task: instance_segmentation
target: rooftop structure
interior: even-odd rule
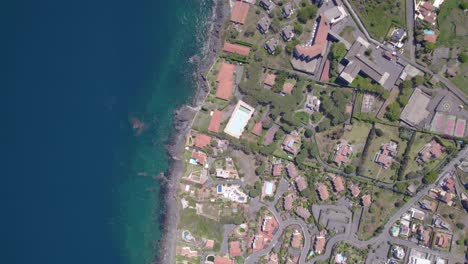
[[[289,3],[284,4],[282,8],[282,13],[285,18],[289,18],[294,12],[294,9],[291,3],[292,2],[287,2]]]
[[[296,213],[297,215],[305,220],[306,220],[311,217],[311,215],[308,209],[305,208],[301,206],[299,206],[298,208],[297,206]]]
[[[293,90],[294,86],[295,85],[289,82],[285,82],[283,85],[283,90],[281,91],[285,94],[291,94]]]
[[[288,175],[291,179],[294,179],[299,176],[299,174],[295,165],[291,162],[286,166],[286,170]]]
[[[391,166],[394,157],[396,157],[397,153],[397,142],[393,141],[390,141],[390,143],[382,144],[379,152],[375,155],[374,162],[382,166],[382,168],[387,169]]]
[[[357,197],[360,193],[360,190],[358,186],[353,184],[350,188],[351,194],[353,197]]]
[[[214,263],[215,264],[233,264],[235,263],[234,260],[232,260],[227,257],[215,256]]]
[[[271,19],[267,16],[264,16],[259,20],[257,24],[257,28],[260,32],[260,33],[264,34],[268,33],[269,28],[271,23]]]
[[[282,29],[281,34],[282,38],[286,41],[291,41],[295,35],[293,26],[289,25],[288,25]]]
[[[260,229],[261,235],[267,239],[271,240],[272,239],[274,234],[278,228],[279,226],[279,224],[275,217],[271,216],[268,215],[263,218]]]
[[[347,64],[341,73],[339,77],[343,80],[348,83],[352,83],[358,74],[362,73],[381,85],[385,87],[385,83],[389,77],[389,73],[384,71],[376,64],[368,59],[363,53],[370,47],[369,43],[360,37],[358,37],[345,56],[345,60],[347,61]]]
[[[326,59],[322,72],[320,76],[320,81],[324,82],[328,82],[330,78],[330,60],[328,59]]]
[[[295,200],[295,198],[293,194],[290,194],[286,196],[283,199],[283,206],[286,211],[290,211],[292,209],[294,200]]]
[[[415,10],[415,18],[417,18],[423,20],[432,25],[435,25],[436,20],[437,16],[436,11],[431,1],[420,0],[416,5]]]
[[[402,43],[404,39],[407,35],[406,30],[402,28],[395,28],[392,33],[390,37],[390,43],[394,45],[395,47],[400,48],[403,46],[403,43]]]
[[[242,255],[242,250],[239,241],[233,241],[229,242],[229,253],[230,257],[237,257]]]
[[[437,35],[432,31],[428,32],[424,31],[423,36],[423,40],[427,42],[433,43],[435,44],[437,40]]]
[[[431,96],[425,93],[421,89],[417,88],[413,92],[407,104],[401,113],[400,119],[409,125],[415,127],[421,127],[425,120],[430,116],[430,112],[427,110],[427,106],[428,106],[431,100]]]
[[[218,110],[214,110],[211,114],[211,118],[208,129],[211,132],[218,133],[219,131],[220,126],[222,118],[222,112]]]
[[[303,191],[306,189],[307,189],[308,185],[306,180],[301,176],[299,176],[295,178],[296,188],[297,186],[298,191],[302,192]]]
[[[364,195],[361,199],[362,204],[365,208],[366,207],[370,206],[372,202],[371,197],[371,195],[369,194]]]
[[[346,142],[342,142],[341,144],[337,145],[334,157],[334,161],[336,165],[340,166],[349,162],[349,157],[352,153],[352,146],[350,145]]]
[[[184,257],[191,258],[198,257],[198,251],[194,250],[191,250],[190,247],[182,247],[181,250],[180,255]]]
[[[191,156],[191,162],[192,164],[196,164],[204,166],[206,163],[207,159],[207,155],[201,151],[193,150]]]
[[[419,151],[418,156],[418,160],[422,162],[427,162],[432,159],[437,158],[441,156],[444,150],[443,146],[433,139],[432,141],[424,145],[422,149]]]
[[[317,190],[319,197],[320,200],[323,201],[329,198],[329,195],[328,190],[325,184],[321,183],[320,182],[317,186]]]
[[[306,110],[309,110],[309,112],[317,112],[319,111],[321,102],[317,96],[312,96],[308,94],[307,97],[305,106]]]
[[[451,192],[453,192],[455,189],[455,182],[453,178],[452,177],[448,177],[443,181],[442,185],[444,189],[445,190]]]
[[[275,5],[271,0],[260,0],[259,3],[260,6],[262,7],[268,12],[272,11],[274,9]]]
[[[411,217],[418,220],[423,221],[425,217],[425,213],[421,210],[414,208],[412,208],[410,209],[411,213]]]
[[[317,63],[315,59],[319,57],[324,56],[324,52],[326,51],[327,41],[327,37],[330,30],[330,23],[324,15],[320,15],[319,20],[315,29],[315,34],[313,39],[312,44],[302,45],[296,45],[294,50],[293,57],[291,61],[294,69],[308,73],[313,74],[315,70]]]
[[[324,12],[324,16],[330,21],[330,24],[333,24],[338,22],[347,17],[348,15],[346,12],[345,8],[341,5],[337,6],[335,6],[329,9]]]
[[[317,254],[322,254],[325,248],[326,240],[325,236],[327,231],[323,230],[316,236],[315,235],[314,244],[314,252]]]
[[[291,247],[296,248],[301,248],[302,242],[302,234],[298,230],[294,230],[294,231],[291,238]]]
[[[232,10],[231,17],[230,21],[234,23],[243,25],[245,22],[249,9],[249,4],[246,3],[241,1],[235,1],[233,9]]]
[[[229,100],[232,95],[234,83],[234,79],[235,65],[227,63],[222,63],[219,71],[217,77],[217,85],[216,92],[215,96],[220,99],[225,100]]]
[[[280,163],[275,163],[277,164],[273,164],[272,169],[272,175],[276,177],[282,176],[281,175],[283,169],[283,165]]]
[[[287,135],[282,144],[282,148],[286,151],[294,155],[296,155],[299,150],[300,144],[300,134],[295,130],[289,134]]]
[[[214,247],[214,240],[209,240],[211,239],[207,240],[206,240],[204,248],[207,249],[213,249]]]
[[[276,133],[279,129],[280,128],[279,125],[275,124],[273,124],[268,130],[264,138],[264,145],[269,145],[273,142],[274,138],[274,137]]]
[[[260,135],[262,131],[262,122],[260,121],[256,123],[253,128],[251,132],[253,134],[257,136],[261,136]]]
[[[450,247],[451,239],[451,235],[445,233],[439,232],[435,234],[434,241],[434,245],[440,248],[444,248],[442,249],[448,248]]]
[[[225,184],[221,185],[219,185],[216,187],[218,195],[219,194],[224,196],[223,197],[229,200],[240,203],[246,203],[247,201],[248,196],[242,191],[239,185],[231,185],[229,186]]]
[[[270,74],[267,74],[264,80],[264,84],[271,87],[275,84],[276,75],[274,74],[268,73]]]
[[[211,141],[211,137],[207,135],[199,133],[200,134],[197,134],[193,140],[194,146],[198,148],[203,148],[209,145]]]
[[[247,124],[254,112],[254,108],[244,102],[240,100],[239,100],[224,131],[227,134],[231,136],[236,138],[240,138]]]
[[[337,176],[333,178],[331,182],[332,182],[333,187],[336,193],[337,192],[341,192],[345,190],[344,181],[343,183],[343,178],[341,176]]]
[[[435,211],[437,207],[437,203],[433,201],[428,200],[424,199],[426,200],[419,201],[419,203],[421,207],[421,208],[432,211],[433,212]]]
[[[272,55],[276,53],[276,49],[279,44],[279,40],[275,38],[272,38],[265,42],[264,48],[266,49],[268,53]]]
[[[250,48],[242,45],[234,44],[228,42],[224,42],[223,51],[236,54],[243,56],[248,56],[250,52]]]

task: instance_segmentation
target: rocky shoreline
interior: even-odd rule
[[[219,36],[226,17],[229,12],[229,7],[226,1],[213,0],[212,17],[210,24],[207,25],[209,34],[206,40],[202,58],[195,57],[191,59],[198,66],[195,75],[197,88],[192,101],[191,106],[185,105],[175,111],[174,118],[174,126],[175,132],[166,146],[167,152],[171,160],[170,168],[166,174],[159,177],[158,176],[165,202],[163,219],[162,224],[164,233],[158,246],[159,256],[154,259],[153,263],[174,263],[175,259],[175,246],[177,238],[177,227],[179,207],[179,203],[177,197],[177,188],[179,180],[183,171],[183,164],[180,160],[179,157],[184,148],[185,140],[185,136],[190,128],[193,119],[196,113],[196,108],[200,106],[209,91],[209,88],[204,76],[213,63],[218,51],[220,44],[220,40]]]

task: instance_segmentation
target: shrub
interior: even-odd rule
[[[466,227],[465,226],[463,223],[459,222],[457,224],[456,222],[456,227],[461,230],[462,230]]]
[[[437,180],[438,176],[437,172],[436,172],[432,170],[426,174],[423,178],[423,180],[422,178],[423,183],[427,184],[431,184],[435,182]]]
[[[376,135],[379,137],[383,136],[384,133],[382,129],[378,128],[376,128],[375,131]]]
[[[355,167],[352,165],[347,165],[344,170],[345,173],[350,174],[355,172]]]

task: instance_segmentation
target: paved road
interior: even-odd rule
[[[414,31],[415,25],[414,21],[415,11],[414,0],[406,0],[406,16],[407,30],[407,34],[408,40],[406,46],[410,53],[410,61],[411,59],[414,63],[415,61],[415,54],[416,44],[414,36]]]

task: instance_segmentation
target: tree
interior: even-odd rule
[[[314,131],[308,128],[304,131],[306,132],[304,134],[307,138],[311,138],[312,137],[314,132],[312,132]]]
[[[422,85],[424,82],[424,77],[420,75],[416,75],[418,76],[413,77],[412,82],[413,80],[413,86],[416,87]]]
[[[275,55],[277,55],[281,54],[282,50],[283,50],[281,45],[277,45],[275,49]]]
[[[342,58],[346,55],[347,49],[346,51],[346,46],[341,42],[336,42],[338,43],[334,43],[331,45],[331,49],[329,54],[329,58],[332,60],[338,61],[338,62],[342,60]]]
[[[344,170],[345,173],[350,174],[355,172],[355,168],[354,166],[350,164],[351,165],[347,165]]]
[[[309,18],[310,19],[311,19],[315,17],[317,13],[317,7],[314,5],[307,4],[306,6],[299,9],[297,16],[299,22],[303,24],[306,24]]]
[[[463,10],[464,10],[468,9],[468,1],[464,1],[460,3],[459,8]]]
[[[382,129],[378,128],[376,128],[375,131],[376,135],[379,137],[383,136],[384,133]]]
[[[387,107],[387,111],[384,116],[389,120],[391,121],[395,121],[399,120],[400,116],[400,106],[398,102],[394,102]]]
[[[435,182],[437,180],[438,176],[437,172],[436,172],[433,170],[429,171],[422,179],[423,183],[427,184],[431,184]]]
[[[457,224],[456,222],[456,227],[461,230],[462,230],[466,227],[465,226],[463,223],[459,222]]]
[[[461,52],[463,53],[460,53],[459,57],[459,61],[463,63],[468,62],[468,54],[464,53],[466,52]]]
[[[325,119],[321,121],[319,125],[317,127],[317,131],[319,132],[324,131],[330,128],[331,127],[330,120],[331,119],[326,118]]]
[[[293,27],[294,27],[294,31],[297,36],[300,36],[301,35],[303,31],[303,27],[300,23],[296,22],[294,22]]]
[[[293,39],[293,40],[287,43],[285,49],[285,50],[288,54],[292,54],[296,45],[297,45],[301,42],[297,39]]]
[[[434,51],[435,47],[435,43],[430,42],[426,42],[424,46],[425,46],[425,51],[428,53],[432,53],[430,52]]]

